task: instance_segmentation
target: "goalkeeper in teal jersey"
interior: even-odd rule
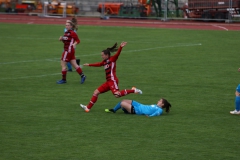
[[[133,100],[123,100],[116,105],[113,109],[105,109],[105,112],[116,113],[116,111],[122,108],[122,110],[126,113],[134,114],[139,115],[145,115],[149,117],[158,116],[159,116],[163,113],[163,109],[165,109],[166,112],[169,113],[171,105],[166,99],[162,98],[156,103],[158,104],[146,105],[145,105]]]

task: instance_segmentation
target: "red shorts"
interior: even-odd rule
[[[99,87],[98,86],[98,91],[101,93],[107,92],[107,91],[111,90],[113,94],[117,91],[119,91],[118,84],[118,80],[114,81],[108,81],[104,83]]]
[[[64,51],[63,51],[61,59],[62,61],[69,62],[72,60],[76,59],[75,56],[75,50],[70,51],[72,52]]]

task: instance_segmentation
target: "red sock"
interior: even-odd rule
[[[66,71],[62,71],[62,80],[66,80],[66,77],[67,71],[65,70]]]
[[[121,97],[127,95],[131,93],[132,93],[136,92],[133,90],[129,90],[125,89],[125,90],[120,91]]]
[[[91,109],[97,100],[98,99],[98,95],[93,94],[93,95],[87,107],[89,109]]]
[[[82,74],[82,70],[79,66],[76,70],[78,73],[79,74],[81,75]]]

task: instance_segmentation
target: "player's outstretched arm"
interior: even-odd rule
[[[238,70],[240,73],[240,68]]]
[[[86,63],[82,65],[86,66],[90,66],[89,65],[88,63]]]

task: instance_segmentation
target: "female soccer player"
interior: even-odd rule
[[[105,109],[105,112],[112,112],[114,113],[121,108],[126,113],[141,115],[145,115],[149,117],[156,116],[162,115],[164,107],[167,113],[169,113],[171,105],[166,99],[162,98],[156,103],[158,104],[146,105],[145,105],[133,100],[123,100],[116,105],[113,109]]]
[[[230,114],[236,114],[240,115],[240,84],[239,84],[236,89],[235,96],[236,94],[235,101],[235,110],[234,111],[230,111]],[[240,73],[240,68],[238,70]]]
[[[104,50],[101,52],[101,56],[103,60],[104,61],[96,63],[90,64],[87,63],[83,65],[85,66],[89,66],[98,67],[104,66],[106,76],[106,80],[108,80],[104,83],[94,91],[93,95],[88,105],[87,106],[80,104],[81,108],[82,108],[86,111],[84,112],[89,112],[90,110],[96,102],[98,98],[99,93],[100,94],[108,91],[111,90],[115,97],[118,98],[126,95],[132,93],[137,93],[142,94],[142,91],[134,87],[131,88],[133,89],[127,89],[120,91],[119,92],[118,83],[118,79],[116,75],[116,62],[120,54],[122,49],[127,43],[128,42],[122,42],[119,47],[118,50],[117,49],[117,43],[116,43],[110,48],[108,48]],[[116,51],[116,49],[117,50],[116,55],[110,56],[112,51]]]
[[[66,80],[67,70],[67,62],[70,62],[72,65],[76,70],[81,77],[81,84],[85,82],[86,77],[83,72],[81,68],[77,65],[75,55],[75,51],[76,45],[80,43],[80,41],[77,35],[74,31],[73,28],[74,30],[76,26],[74,24],[71,20],[67,20],[66,25],[67,26],[65,26],[67,30],[64,34],[64,36],[60,36],[59,41],[62,41],[64,44],[64,50],[62,54],[61,62],[62,70],[62,79],[58,81],[57,80],[57,84],[63,84],[67,82]]]
[[[78,29],[77,23],[77,19],[78,18],[74,17],[70,20],[65,21],[67,22],[70,21],[74,24],[72,30],[76,33]],[[70,62],[67,62],[67,65],[68,71],[72,72],[72,67]],[[77,64],[79,65],[80,61],[80,59],[76,59]],[[66,27],[65,29],[64,27],[64,34],[67,30]]]

